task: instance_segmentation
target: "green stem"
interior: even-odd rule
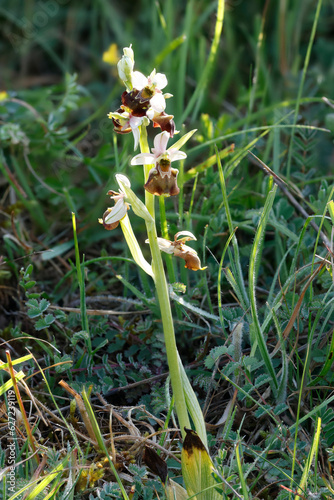
[[[165,274],[160,250],[158,244],[156,227],[155,223],[146,222],[147,233],[151,251],[154,280],[159,302],[168,362],[173,393],[175,401],[176,410],[183,439],[185,436],[185,427],[190,428],[190,423],[184,395],[178,354],[175,337],[174,327],[168,290],[167,282]],[[140,148],[142,153],[149,152],[146,127],[142,125],[140,135]],[[154,196],[145,190],[145,204],[153,219],[155,219]],[[145,182],[147,180],[149,172],[154,165],[144,165]]]
[[[162,195],[159,198],[160,219],[161,227],[161,231],[162,237],[168,240],[169,239],[167,219],[166,216],[165,203],[165,199]],[[166,254],[165,253],[165,258],[167,269],[169,279],[171,283],[175,283],[176,282],[176,278],[174,270],[173,265],[172,255]]]

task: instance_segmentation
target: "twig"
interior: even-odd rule
[[[137,311],[120,311],[114,310],[94,309],[87,309],[86,311],[87,315],[119,315],[123,316],[124,315],[128,315],[147,314],[151,312],[150,309],[141,310]],[[53,306],[49,306],[50,309],[61,310],[61,311],[72,312],[80,314],[80,309],[78,308],[67,307]]]

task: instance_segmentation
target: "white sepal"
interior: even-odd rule
[[[174,252],[174,248],[172,242],[168,240],[163,238],[157,237],[157,239],[158,245],[160,250],[168,254],[173,254]],[[149,243],[149,239],[144,242]]]
[[[138,71],[134,71],[132,74],[132,82],[133,88],[135,88],[137,90],[141,90],[148,85],[148,79],[142,73]]]
[[[152,108],[155,112],[160,113],[164,112],[166,105],[165,99],[162,93],[156,93],[150,100],[150,104]]]

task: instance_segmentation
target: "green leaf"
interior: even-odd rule
[[[130,251],[133,258],[138,265],[148,274],[153,278],[153,271],[151,266],[146,260],[143,255],[142,251],[134,234],[132,228],[128,215],[126,214],[124,218],[120,222],[122,230]]]
[[[36,285],[36,281],[30,281],[24,284],[24,288],[27,290],[35,286]]]
[[[189,429],[186,429],[186,436],[184,440],[181,456],[182,474],[187,491],[189,496],[196,495],[196,498],[203,500],[221,500],[221,496],[216,489],[217,483],[212,475],[215,471],[212,461],[206,449],[198,435],[193,431]]]
[[[258,388],[263,385],[271,381],[272,380],[270,376],[266,374],[263,374],[259,376],[255,379],[254,387]]]
[[[285,411],[289,408],[285,403],[282,403],[278,405],[274,408],[274,411],[273,409],[275,415],[279,415]]]
[[[41,318],[36,322],[35,327],[36,330],[39,331],[43,329],[48,328],[55,320],[55,316],[54,318],[53,314],[47,314],[45,317]]]
[[[174,149],[179,150],[192,136],[197,130],[198,129],[193,129],[193,130],[189,132],[183,136],[169,148],[168,149],[167,151]]]
[[[266,413],[271,409],[271,406],[269,405],[262,405],[261,407],[257,409],[254,413],[255,417],[259,418]]]

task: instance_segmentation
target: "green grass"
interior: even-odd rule
[[[167,464],[170,477],[181,481],[180,462],[181,436],[171,396],[160,315],[151,279],[134,263],[119,227],[110,233],[96,222],[110,204],[106,191],[117,188],[114,174],[121,172],[131,178],[131,190],[144,201],[142,170],[129,164],[134,153],[132,135],[116,135],[107,114],[119,108],[122,89],[115,66],[104,63],[101,55],[114,42],[121,57],[123,47],[133,43],[137,70],[149,75],[153,68],[168,75],[167,111],[175,115],[179,138],[196,128],[197,132],[182,149],[189,155],[179,168],[180,199],[172,197],[156,203],[158,233],[171,239],[180,230],[193,232],[198,240],[190,243],[207,269],[196,273],[183,268],[184,262],[165,254],[178,350],[192,387],[197,394],[208,428],[208,447],[216,468],[217,487],[223,498],[333,498],[334,424],[332,374],[334,305],[333,264],[333,114],[332,85],[334,45],[330,35],[334,15],[329,2],[302,0],[294,2],[225,2],[197,0],[186,2],[141,0],[137,2],[31,2],[3,0],[0,7],[0,99],[7,91],[7,100],[0,100],[0,313],[1,361],[5,363],[8,349],[29,424],[17,416],[12,436],[8,435],[11,379],[6,366],[0,370],[0,391],[4,401],[0,430],[0,498],[103,499],[120,498],[145,499],[167,498],[157,471],[149,472],[143,460],[144,445],[152,447]],[[72,397],[58,384],[63,378],[75,392],[82,395],[99,444],[96,448]],[[129,216],[142,256],[150,264],[144,221],[131,210]],[[11,437],[15,438],[15,496],[8,478]],[[29,444],[25,425],[29,425],[35,444]],[[37,446],[39,467],[32,446]],[[72,212],[77,226],[73,232]]]

